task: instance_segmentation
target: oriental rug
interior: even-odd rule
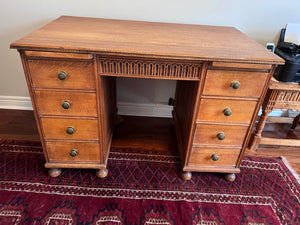
[[[64,169],[61,175],[56,178],[49,177],[44,166],[44,158],[40,142],[32,142],[8,140],[0,140],[0,224],[53,224],[62,225],[123,224],[134,225],[141,224],[156,225],[160,224],[209,225],[227,224],[231,225],[240,224],[256,225],[279,224],[300,224],[300,186],[297,178],[281,158],[269,158],[245,157],[241,165],[241,171],[234,182],[225,181],[221,175],[213,173],[193,173],[192,180],[184,181],[179,178],[179,173],[181,168],[178,156],[171,153],[140,149],[122,149],[112,148],[108,163],[109,175],[104,179],[96,178],[94,170]]]

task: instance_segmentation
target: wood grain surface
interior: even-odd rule
[[[202,60],[227,61],[263,63],[283,63],[283,60],[266,49],[262,46],[233,27],[226,27],[184,24],[146,22],[93,18],[63,16],[11,44],[11,48],[34,50],[62,51],[75,53],[82,52],[86,52],[131,54],[155,56],[188,58]]]

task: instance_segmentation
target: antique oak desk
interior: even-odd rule
[[[233,27],[206,26],[85,18],[63,16],[36,31],[13,43],[10,48],[19,49],[46,159],[45,167],[49,168],[49,176],[58,176],[61,172],[61,168],[97,168],[97,176],[104,177],[108,174],[107,161],[115,123],[117,117],[115,77],[127,77],[176,80],[177,84],[173,117],[183,170],[181,177],[189,180],[192,171],[201,172],[218,172],[225,173],[228,180],[234,180],[240,164],[262,101],[276,64],[280,64],[284,61]]]

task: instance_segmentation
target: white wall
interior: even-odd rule
[[[0,96],[29,96],[19,56],[16,50],[9,49],[9,44],[14,41],[31,32],[54,19],[62,15],[66,15],[122,19],[152,21],[216,25],[234,26],[263,45],[267,42],[272,42],[281,29],[287,23],[300,23],[300,0],[246,0],[242,1],[234,0],[152,0],[145,1],[141,0],[50,0],[0,0]],[[144,80],[130,79],[118,79],[118,100],[125,102],[160,103],[166,103],[169,97],[174,95],[175,82],[171,81]]]

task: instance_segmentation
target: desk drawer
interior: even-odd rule
[[[190,158],[188,164],[190,166],[198,166],[203,165],[215,167],[216,166],[235,166],[237,162],[240,153],[240,149],[222,148],[193,148],[191,152]]]
[[[37,106],[39,114],[58,115],[81,116],[97,116],[96,94],[92,93],[62,92],[48,91],[35,91],[36,101]],[[62,105],[64,102],[68,102],[72,104],[66,109],[63,108]]]
[[[83,119],[66,119],[46,118],[41,118],[42,125],[44,136],[47,139],[79,139],[94,140],[98,140],[99,138],[98,127],[98,120],[94,119],[95,120]]]
[[[193,143],[197,145],[227,145],[242,146],[248,127],[249,126],[245,126],[223,125],[215,125],[197,124],[194,137],[194,141]]]
[[[86,163],[90,162],[94,162],[99,163],[100,159],[100,153],[99,144],[97,143],[93,143],[73,142],[46,142],[47,154],[48,154],[49,162],[86,162]]]
[[[59,88],[66,89],[64,88],[73,89],[95,89],[95,80],[94,65],[91,61],[85,62],[64,61],[52,60],[28,60],[29,69],[34,87],[49,88]]]
[[[260,98],[260,96],[266,81],[268,73],[256,72],[234,71],[212,70],[208,70],[207,73],[203,93],[203,95],[224,96],[248,97]],[[235,89],[230,85],[234,82],[239,82],[240,86],[236,89]]]
[[[246,123],[250,124],[257,102],[255,101],[241,101],[231,100],[209,99],[202,99],[201,101],[200,108],[198,113],[197,120],[205,121],[228,122]]]

